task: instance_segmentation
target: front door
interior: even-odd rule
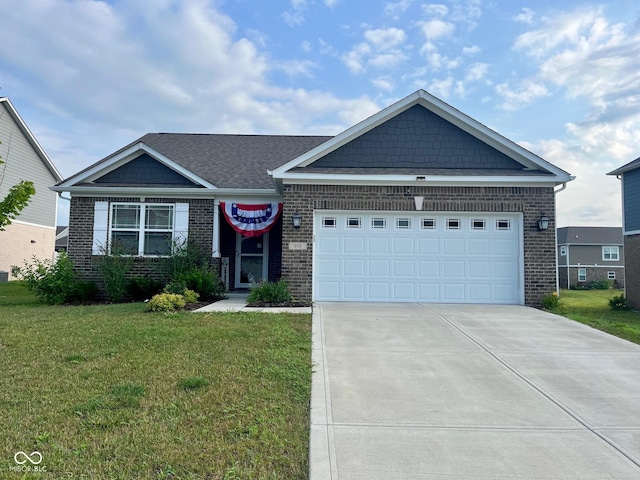
[[[267,279],[268,272],[267,268],[268,264],[268,245],[269,231],[259,237],[246,237],[236,232],[236,252],[235,275],[235,288],[247,288],[251,285]]]

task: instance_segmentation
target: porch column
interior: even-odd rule
[[[215,200],[214,203],[213,229],[212,255],[213,258],[221,258],[220,247],[220,229],[219,206],[219,200]]]

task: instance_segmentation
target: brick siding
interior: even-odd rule
[[[444,212],[506,212],[523,214],[524,250],[525,305],[538,307],[543,296],[556,290],[555,224],[552,220],[547,231],[538,231],[537,221],[543,211],[549,219],[555,219],[555,195],[552,187],[469,187],[387,186],[307,185],[284,185],[282,275],[288,282],[294,296],[299,300],[310,301],[312,296],[313,212],[318,209],[337,210],[415,211],[414,196],[424,196],[423,211]],[[285,247],[290,242],[307,242],[308,250],[290,250]],[[291,218],[296,211],[303,218],[300,229],[293,229]],[[411,195],[404,196],[407,189]]]
[[[625,269],[622,267],[593,267],[585,266],[583,267],[569,267],[570,285],[572,287],[579,283],[583,284],[603,280],[608,280],[608,271],[615,271],[616,277],[613,284],[615,288],[624,288],[625,284]],[[558,271],[559,285],[561,289],[567,289],[567,270],[566,266],[559,266]],[[578,282],[578,269],[585,268],[587,277],[586,282]]]
[[[640,310],[640,235],[629,235],[624,237],[625,259],[625,294],[627,298],[627,305],[635,310]]]
[[[73,197],[71,201],[69,225],[68,257],[74,262],[74,268],[81,279],[95,281],[103,292],[103,287],[97,269],[97,262],[98,256],[92,255],[94,205],[97,201],[120,202],[129,202],[136,203],[140,201],[138,197]],[[205,252],[212,253],[214,201],[207,199],[151,198],[147,197],[144,203],[189,203],[189,224],[188,241],[190,245],[196,245]],[[146,276],[159,280],[164,280],[164,270],[166,259],[150,257],[136,257],[132,269],[129,273],[128,278]],[[220,263],[219,258],[211,258],[211,266],[219,273]]]
[[[24,224],[15,221],[6,227],[4,231],[0,231],[0,271],[8,272],[8,279],[13,280],[17,279],[12,275],[12,267],[24,267],[24,262],[32,263],[33,257],[35,257],[42,261],[47,260],[54,260],[55,228]]]

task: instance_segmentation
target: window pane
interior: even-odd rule
[[[427,218],[423,218],[421,223],[422,229],[435,229],[436,227],[436,221],[435,219]]]
[[[386,218],[372,218],[371,223],[371,227],[375,229],[382,229],[386,228]]]
[[[347,228],[360,228],[362,219],[359,217],[351,217],[347,218]]]
[[[458,219],[447,219],[446,225],[448,230],[457,230],[461,229],[461,221]]]
[[[497,220],[496,223],[496,229],[499,230],[510,230],[511,228],[510,220]]]
[[[153,233],[147,232],[145,235],[144,255],[170,255],[171,249],[172,234],[168,232],[158,233]]]
[[[111,240],[111,251],[112,253],[128,255],[138,255],[138,250],[139,236],[138,232],[113,232]]]
[[[608,279],[614,279],[616,278],[615,271],[609,271],[608,274]]]
[[[113,209],[112,228],[139,228],[140,222],[140,205],[114,205]]]
[[[411,219],[409,218],[397,218],[396,221],[396,228],[401,229],[410,229],[411,227]]]
[[[335,228],[337,224],[336,219],[335,217],[323,217],[323,224],[322,224],[324,228]]]
[[[486,228],[486,224],[484,220],[483,220],[476,219],[472,220],[472,229],[477,230],[485,230]]]
[[[173,225],[173,210],[172,206],[146,206],[146,219],[145,224],[147,229],[172,229]]]

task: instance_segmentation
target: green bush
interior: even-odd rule
[[[156,312],[161,311],[168,312],[172,312],[185,307],[187,303],[184,296],[180,294],[164,293],[154,295],[148,303],[148,310]]]
[[[76,280],[72,285],[70,289],[69,297],[65,303],[69,302],[76,303],[88,303],[93,301],[97,298],[98,292],[98,288],[95,282],[89,281],[84,281]]]
[[[560,310],[561,306],[560,302],[560,298],[556,292],[545,295],[542,300],[542,309],[549,311],[556,311]]]
[[[195,303],[197,302],[199,298],[199,294],[193,290],[185,289],[182,295],[184,298],[186,303],[189,304]]]
[[[210,265],[211,256],[204,247],[190,242],[189,246],[179,245],[174,245],[172,249],[172,253],[165,263],[165,273],[166,283],[172,282],[182,275],[197,269],[206,268]]]
[[[276,304],[290,302],[294,299],[293,298],[290,292],[287,283],[283,280],[276,282],[262,282],[252,288],[247,299],[248,304],[257,304],[261,303]]]
[[[612,310],[625,310],[628,308],[627,305],[626,298],[624,294],[622,294],[618,296],[615,296],[609,299],[609,305]]]
[[[131,256],[122,254],[114,249],[105,248],[100,252],[101,256],[97,257],[98,271],[104,284],[108,298],[113,302],[117,302],[122,301],[127,292],[128,281],[126,277],[127,273],[131,270],[134,260]]]
[[[129,279],[127,286],[127,294],[135,301],[142,301],[150,298],[162,291],[162,283],[153,279],[146,277],[137,277]]]
[[[205,267],[198,267],[181,274],[174,278],[172,283],[184,284],[186,288],[197,292],[202,300],[207,301],[216,301],[225,298],[225,286],[214,272]]]
[[[597,281],[593,281],[589,284],[589,288],[594,289],[604,290],[611,289],[612,287],[612,282],[609,280],[605,279]]]
[[[73,298],[73,286],[77,284],[76,275],[73,269],[73,263],[63,251],[54,263],[48,260],[40,260],[34,256],[31,264],[25,261],[23,267],[18,269],[18,278],[23,281],[27,288],[35,294],[39,299],[48,304],[61,304],[70,302]]]

